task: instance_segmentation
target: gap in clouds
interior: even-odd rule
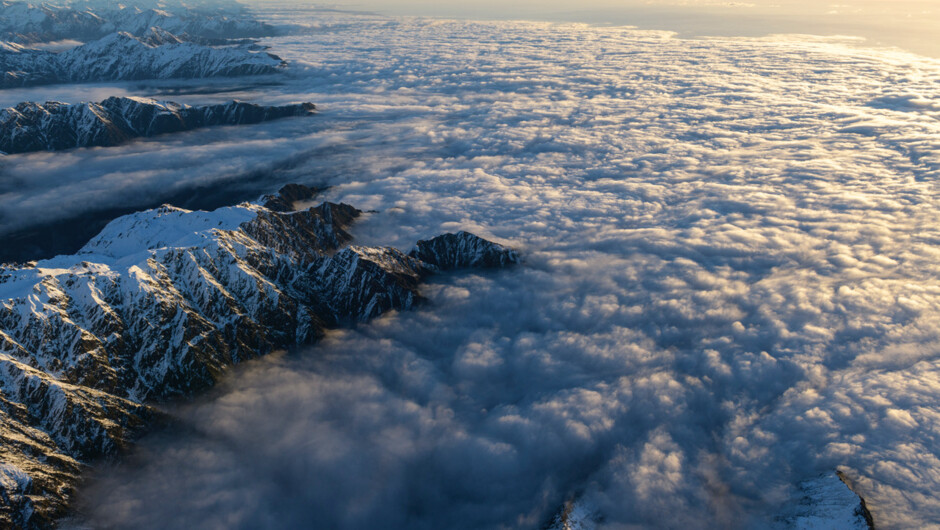
[[[368,121],[331,116],[329,109],[323,109],[319,115],[259,125],[213,128],[134,141],[116,148],[98,148],[10,156],[0,162],[0,232],[7,243],[0,253],[0,261],[37,259],[76,251],[114,217],[167,203],[190,209],[211,209],[259,197],[291,182],[322,186],[348,179],[349,168],[356,166],[357,146],[366,142],[373,156],[385,158],[390,166],[411,155],[401,145],[373,146],[372,137],[396,133],[394,129],[407,126],[393,123],[376,132],[376,121],[383,121],[378,114]]]

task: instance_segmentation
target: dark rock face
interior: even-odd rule
[[[295,203],[312,199],[317,194],[323,190],[298,184],[287,184],[279,190],[277,194],[262,196],[261,204],[267,209],[280,212],[293,211]]]
[[[364,321],[391,309],[409,309],[421,300],[419,282],[438,267],[395,249],[351,246],[347,228],[361,213],[349,205],[327,203],[302,211],[275,211],[253,203],[207,212],[189,211],[167,206],[116,219],[76,254],[22,265],[0,267],[0,528],[44,528],[65,513],[84,463],[122,447],[155,416],[147,402],[192,394],[212,386],[231,365],[287,346],[316,341],[327,328]],[[497,253],[510,251],[481,239],[475,244]],[[469,257],[448,254],[454,263],[482,263]],[[287,193],[304,191],[293,187]]]
[[[441,270],[451,270],[465,268],[497,268],[517,263],[519,259],[515,251],[500,246],[467,232],[459,232],[455,234],[446,234],[427,240],[419,241],[409,255]]]
[[[200,8],[181,4],[171,5],[167,2],[131,5],[135,2],[88,2],[84,5],[61,6],[48,3],[35,4],[19,1],[0,1],[0,40],[25,44],[69,39],[83,41],[99,39],[114,31],[125,31],[135,35],[143,35],[153,27],[160,27],[179,35],[187,35],[186,40],[203,39],[236,39],[269,37],[277,34],[276,29],[269,24],[255,20],[250,14],[234,5],[215,8],[206,7]]]
[[[187,79],[216,77],[261,75],[278,73],[286,67],[286,62],[254,45],[214,48],[182,40],[169,32],[153,28],[142,39],[125,32],[114,33],[96,41],[59,53],[32,49],[8,42],[0,42],[0,88],[8,88],[67,82],[97,82],[152,79]]]
[[[273,107],[267,107],[236,101],[224,104],[197,107],[137,98],[113,97],[100,102],[72,105],[56,102],[41,104],[28,102],[0,111],[0,152],[19,153],[44,150],[53,151],[78,147],[113,146],[137,137],[146,137],[210,126],[251,124],[294,116],[305,116],[314,113],[316,107],[311,103]]]

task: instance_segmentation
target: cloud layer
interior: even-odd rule
[[[84,509],[94,523],[121,527],[174,526],[276,528],[295,525],[354,528],[538,528],[572,495],[588,495],[613,529],[639,525],[672,528],[771,525],[799,481],[839,465],[856,482],[880,528],[926,527],[940,519],[937,435],[940,431],[940,303],[936,182],[940,168],[937,87],[940,64],[907,54],[861,51],[830,40],[770,39],[682,40],[665,33],[571,25],[390,19],[320,14],[310,19],[310,33],[271,40],[296,71],[284,86],[265,90],[266,102],[312,100],[323,109],[321,128],[306,136],[284,124],[251,129],[265,138],[240,141],[238,131],[208,132],[137,144],[128,149],[68,154],[119,176],[132,156],[156,156],[168,147],[197,162],[126,179],[130,186],[158,185],[172,179],[216,179],[218,164],[253,164],[318,148],[290,171],[334,185],[327,197],[377,211],[354,230],[359,242],[407,242],[442,231],[466,229],[523,249],[528,263],[515,272],[457,277],[430,285],[431,306],[333,335],[315,348],[245,367],[214,397],[176,412],[189,430],[152,437],[129,464],[108,470],[89,488]],[[18,158],[31,207],[70,191],[56,186],[66,158]],[[302,12],[272,11],[271,20],[303,25]],[[25,171],[45,165],[60,167],[30,182]],[[94,200],[118,200],[120,194],[103,185]],[[82,182],[104,184],[103,172],[90,171]]]

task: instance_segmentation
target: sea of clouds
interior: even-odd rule
[[[323,198],[375,211],[352,230],[359,243],[408,247],[420,238],[463,229],[519,248],[526,262],[511,270],[440,277],[426,287],[430,305],[331,334],[319,345],[244,366],[207,399],[172,410],[185,426],[150,437],[121,465],[102,468],[83,494],[82,512],[93,524],[121,528],[538,528],[575,496],[597,507],[607,528],[753,528],[774,525],[801,481],[837,467],[853,480],[880,528],[928,527],[940,521],[940,189],[940,62],[898,52],[863,50],[832,38],[680,39],[668,33],[583,25],[398,19],[273,7],[265,16],[293,28],[293,34],[266,41],[294,66],[284,84],[242,91],[241,96],[269,103],[312,100],[322,108],[320,116],[252,127],[215,129],[132,143],[129,147],[6,157],[2,173],[23,183],[0,191],[1,227],[56,215],[54,203],[75,213],[166,187],[227,181],[246,172],[266,192],[289,180],[332,185]],[[217,99],[196,93],[188,103]]]

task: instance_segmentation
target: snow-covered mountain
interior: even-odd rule
[[[788,507],[788,513],[779,516],[780,528],[803,530],[823,529],[840,530],[869,530],[874,528],[873,520],[864,500],[850,488],[846,478],[842,473],[835,471],[806,480],[799,484],[799,498]]]
[[[408,254],[394,248],[346,246],[352,238],[346,230],[362,212],[348,205],[327,203],[302,211],[284,211],[284,204],[303,195],[295,186],[280,197],[269,197],[261,204],[243,204],[204,213],[165,206],[116,219],[76,254],[26,264],[0,266],[0,527],[41,527],[64,513],[84,462],[124,446],[135,431],[157,414],[146,403],[196,392],[214,385],[228,366],[291,345],[315,341],[327,328],[364,321],[391,309],[409,309],[422,300],[419,290],[421,279],[437,270],[511,264],[519,260],[515,252],[467,233],[441,236],[418,244],[440,250],[432,256],[417,249]]]
[[[805,480],[797,485],[798,494],[790,503],[785,506],[784,513],[778,515],[769,524],[769,528],[796,530],[872,530],[874,526],[873,520],[864,500],[852,490],[845,476],[838,471],[833,471]],[[594,530],[603,526],[603,515],[589,497],[582,496],[567,501],[548,524],[544,525],[544,530]]]
[[[598,526],[600,517],[596,509],[589,501],[580,498],[568,501],[545,528],[545,530],[595,530]]]
[[[288,117],[309,115],[315,112],[315,106],[311,103],[277,106],[264,106],[236,101],[230,103],[196,107],[169,102],[161,102],[149,99],[125,97],[111,97],[99,103],[69,104],[57,102],[36,103],[27,102],[0,111],[0,152],[15,153],[45,150],[51,151],[80,147],[116,145],[130,139],[219,125],[253,124]]]
[[[99,38],[108,33],[101,30],[108,25],[107,21],[90,11],[80,10],[48,4],[34,4],[23,2],[0,1],[0,39],[25,44],[37,42],[71,39],[84,41]]]
[[[122,2],[72,2],[67,5],[48,3],[30,3],[19,1],[2,1],[0,5],[0,40],[25,44],[63,40],[89,41],[99,39],[111,33],[125,31],[138,36],[148,32],[151,27],[158,27],[182,36],[187,40],[273,37],[277,32],[273,26],[255,19],[250,14],[234,5],[226,7],[192,6],[181,3],[141,2],[132,5]]]
[[[440,270],[451,270],[465,268],[498,268],[508,266],[516,261],[516,256],[512,253],[508,253],[501,247],[466,232],[459,232],[455,234],[445,234],[430,240],[423,240],[418,242],[410,255],[428,264],[432,264]]]
[[[212,47],[183,41],[170,33],[155,28],[140,38],[125,32],[119,32],[61,53],[33,49],[9,42],[0,43],[0,88],[5,88],[67,82],[76,82],[219,77],[273,74],[282,71],[286,66],[286,62],[256,45],[244,45],[228,47]]]

